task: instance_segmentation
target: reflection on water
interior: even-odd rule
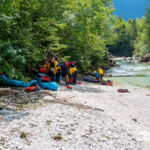
[[[113,75],[112,80],[113,80],[118,84],[127,84],[139,86],[144,87],[150,88],[150,65],[149,65],[145,63],[130,63],[124,60],[115,62],[121,67],[114,67],[108,70],[107,73],[109,73]]]

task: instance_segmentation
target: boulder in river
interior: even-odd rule
[[[146,62],[150,61],[150,53],[145,55],[144,55],[142,59],[142,61]]]

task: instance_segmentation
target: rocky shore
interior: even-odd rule
[[[101,149],[106,150],[110,149],[113,150],[150,150],[150,131],[149,129],[150,121],[149,117],[150,113],[150,103],[148,94],[148,90],[136,88],[137,87],[128,87],[130,93],[123,94],[117,93],[118,87],[99,86],[101,85],[95,84],[83,83],[80,85],[72,86],[73,90],[66,89],[64,86],[60,86],[58,91],[53,92],[53,91],[42,90],[39,92],[25,93],[23,89],[6,89],[12,92],[9,96],[0,96],[0,149],[5,150],[82,150],[97,150]]]

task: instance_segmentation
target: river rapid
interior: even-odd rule
[[[112,75],[111,79],[113,80],[115,84],[120,85],[126,85],[137,86],[146,88],[150,88],[150,65],[146,63],[137,62],[125,60],[123,59],[115,60],[115,62],[119,65],[111,68],[106,72]]]

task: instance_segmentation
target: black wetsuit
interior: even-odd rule
[[[59,83],[59,81],[61,73],[61,69],[57,69],[56,74],[56,82]],[[59,61],[57,67],[61,67],[61,63]]]
[[[50,75],[52,81],[54,81],[54,75],[55,63],[52,61],[50,61],[50,71],[49,75]]]
[[[67,64],[63,62],[61,66],[62,76],[65,77],[67,75],[69,75],[69,67],[65,65]]]

